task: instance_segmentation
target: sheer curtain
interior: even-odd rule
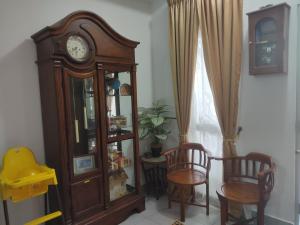
[[[200,37],[198,40],[197,58],[196,67],[195,78],[192,96],[192,100],[191,115],[188,137],[189,142],[194,142],[201,143],[206,149],[210,151],[213,156],[222,156],[222,134],[219,125],[214,104],[212,92],[209,83],[206,70],[204,59],[202,41]],[[216,196],[215,192],[216,188],[218,188],[222,181],[222,164],[212,161],[212,166],[210,174],[210,196]]]

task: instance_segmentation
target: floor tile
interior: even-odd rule
[[[162,196],[159,200],[149,197],[146,198],[146,210],[141,213],[132,215],[126,220],[119,225],[172,225],[173,222],[180,217],[180,208],[178,203],[172,203],[172,207],[170,210],[168,207],[167,196]],[[184,225],[220,225],[219,214],[219,210],[214,207],[210,207],[210,215],[206,217],[206,209],[201,207],[193,206],[187,206],[186,211],[186,220]]]

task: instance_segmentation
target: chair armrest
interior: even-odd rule
[[[238,156],[228,157],[216,157],[212,156],[211,159],[213,160],[222,161],[231,160],[243,158],[243,157]]]
[[[258,184],[262,193],[262,194],[269,193],[271,192],[274,186],[274,174],[276,167],[276,166],[273,162],[271,166],[268,170],[262,171],[257,174],[258,180]]]
[[[167,156],[172,153],[177,151],[178,149],[178,147],[173,147],[175,148],[168,149],[164,151],[161,152],[161,155],[166,156]]]
[[[177,166],[177,153],[178,147],[174,147],[176,148],[172,148],[162,152],[161,155],[165,156],[166,158],[167,171],[169,171],[176,168]]]
[[[205,149],[206,153],[207,151],[208,158],[213,159],[215,157],[213,157],[211,152],[209,150]]]

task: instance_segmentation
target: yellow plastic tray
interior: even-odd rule
[[[8,150],[3,159],[3,165],[2,169],[0,173],[0,198],[3,200],[7,200],[9,199],[15,202],[21,201],[39,195],[46,193],[48,190],[48,185],[57,185],[57,180],[55,170],[51,169],[44,165],[39,165],[36,160],[31,150],[25,147],[19,147],[15,148],[12,148]]]

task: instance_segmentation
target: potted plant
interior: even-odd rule
[[[159,157],[162,149],[162,144],[167,138],[171,131],[166,128],[166,126],[168,123],[170,119],[174,119],[176,118],[172,117],[166,115],[170,112],[167,105],[161,104],[161,102],[157,101],[158,102],[154,102],[152,107],[148,108],[139,108],[140,110],[139,121],[139,129],[140,139],[144,139],[148,137],[152,139],[151,146],[152,156],[155,157]]]

